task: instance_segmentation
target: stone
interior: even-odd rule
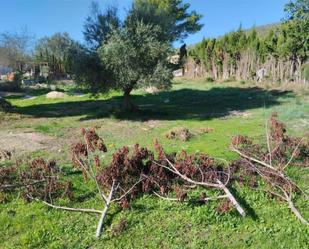
[[[46,98],[52,99],[63,98],[67,97],[67,95],[65,93],[56,91],[53,91],[49,92],[47,95],[46,93]]]

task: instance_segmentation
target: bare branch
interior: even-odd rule
[[[272,153],[271,149],[270,140],[268,129],[268,119],[266,122],[266,128],[265,126],[266,134],[267,144],[269,155],[269,163],[271,167],[272,165]]]
[[[92,170],[91,165],[88,165],[88,169],[77,157],[73,152],[74,159],[78,162],[78,163],[95,183],[98,191],[101,197],[106,204],[107,200],[107,197],[103,192],[100,187],[97,181],[93,171]],[[88,146],[87,145],[87,150],[88,150]],[[89,153],[88,151],[86,152]]]
[[[207,187],[212,187],[216,188],[221,189],[226,193],[227,197],[233,204],[239,213],[243,216],[247,215],[245,213],[245,212],[240,205],[236,200],[234,197],[224,184],[218,179],[217,180],[217,184],[210,183],[204,182],[195,181],[185,175],[181,174],[167,158],[166,157],[166,161],[167,161],[171,168],[167,167],[164,168],[166,168],[172,172],[173,172],[179,176],[184,180],[194,185],[197,185]],[[158,195],[157,193],[154,194]]]
[[[107,200],[105,207],[101,215],[99,222],[97,226],[96,235],[96,237],[99,237],[102,231],[103,222],[108,211],[109,207],[111,203],[112,198],[114,193],[115,187],[115,181],[113,181],[111,189],[108,197]]]
[[[304,139],[305,138],[302,138],[297,145],[293,151],[293,152],[289,160],[285,166],[284,165],[283,170],[286,168],[287,168],[294,158],[296,154],[296,152]]]
[[[136,186],[141,182],[142,182],[143,179],[140,179],[140,180],[136,182],[133,186],[120,197],[116,199],[114,199],[110,202],[115,202],[119,201],[128,195],[135,187]]]
[[[222,158],[215,158],[213,159],[219,160],[223,162],[224,162],[227,167],[228,171],[228,173],[224,173],[223,171],[223,173],[227,175],[228,178],[227,179],[224,184],[225,185],[227,185],[229,183],[230,179],[230,173],[231,175],[230,167],[228,161]]]
[[[243,217],[247,215],[246,214],[244,210],[237,201],[226,186],[219,180],[217,180],[218,183],[221,189],[225,192],[228,199],[230,200],[237,210]]]
[[[45,180],[38,180],[40,181],[35,181],[31,183],[27,184],[18,184],[6,185],[2,185],[1,184],[0,189],[8,189],[21,188],[31,186],[45,182],[47,181]]]
[[[286,199],[286,200],[288,203],[290,209],[300,221],[304,224],[308,226],[309,224],[309,223],[301,214],[297,209],[291,199],[288,195],[289,194],[285,193]]]
[[[220,186],[217,184],[209,183],[205,182],[201,182],[195,181],[191,179],[185,175],[181,174],[167,158],[166,159],[169,164],[173,169],[173,170],[168,167],[165,167],[172,172],[173,172],[179,176],[183,179],[194,185],[198,185],[202,186],[218,188]]]
[[[275,168],[268,164],[255,158],[248,156],[243,153],[237,149],[233,146],[232,145],[232,150],[237,153],[242,157],[255,162],[260,164],[266,167],[276,171],[276,168]]]
[[[153,163],[168,170],[175,174],[177,174],[177,172],[172,170],[172,169],[168,167],[158,163],[155,161],[153,161]]]
[[[211,197],[200,199],[203,201],[217,200],[220,199],[228,198],[228,196],[226,195],[221,195],[219,196]],[[158,197],[165,200],[170,201],[180,201],[178,200],[180,199],[176,198],[165,197],[154,191],[152,192]],[[187,201],[189,200],[185,200],[183,201]]]
[[[43,200],[40,200],[29,195],[27,195],[30,199],[40,202],[41,202],[48,206],[53,208],[58,209],[69,211],[78,212],[95,213],[102,214],[102,211],[93,209],[87,209],[73,208],[61,206],[54,205],[47,202]]]

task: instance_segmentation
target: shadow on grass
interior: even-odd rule
[[[164,92],[154,95],[149,94],[143,95],[132,95],[133,102],[139,106],[140,111],[133,113],[120,112],[123,99],[119,96],[104,100],[95,100],[76,101],[56,103],[37,104],[29,106],[15,108],[14,112],[22,114],[31,115],[35,117],[63,117],[82,116],[81,120],[93,119],[107,117],[113,117],[118,119],[139,120],[148,120],[152,119],[165,120],[184,120],[188,119],[195,120],[203,120],[228,116],[228,112],[233,110],[242,111],[263,107],[267,108],[271,106],[280,104],[278,98],[287,97],[293,97],[292,93],[287,91],[267,90],[256,87],[249,88],[229,87],[222,88],[217,87],[209,90],[183,89]]]
[[[249,204],[245,199],[246,198],[241,197],[238,193],[233,187],[229,186],[229,189],[230,191],[242,207],[246,212],[247,216],[248,216],[254,220],[255,221],[259,219],[255,211]]]

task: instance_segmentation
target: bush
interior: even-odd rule
[[[23,73],[21,72],[16,72],[14,75],[14,81],[13,81],[18,89],[20,89],[22,82],[23,77]]]
[[[16,82],[12,81],[14,82],[8,82],[0,83],[0,91],[10,91],[12,92],[21,90],[20,89],[20,84]]]
[[[17,72],[14,74],[14,78],[13,81],[9,82],[6,82],[0,83],[0,91],[10,91],[14,92],[15,91],[19,91],[21,87],[22,79],[22,74],[21,72]]]
[[[215,81],[212,77],[208,77],[204,80],[207,82],[214,82]]]
[[[12,107],[11,103],[4,99],[0,97],[0,113],[1,111],[3,112],[7,112],[11,110],[12,108]]]
[[[235,82],[236,80],[235,76],[231,76],[231,77],[223,81],[225,83],[231,82]]]

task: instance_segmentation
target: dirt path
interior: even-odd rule
[[[62,142],[61,139],[42,134],[34,132],[29,131],[29,132],[22,131],[22,132],[17,131],[11,132],[0,131],[0,150],[13,151],[17,155],[25,153],[33,152],[38,150],[42,150],[55,151],[61,148],[63,144],[63,140]]]

